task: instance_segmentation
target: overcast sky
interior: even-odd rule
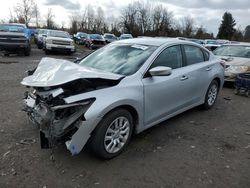
[[[162,4],[168,8],[168,10],[172,11],[174,15],[174,18],[178,19],[185,16],[191,16],[194,20],[197,25],[202,25],[209,32],[217,33],[221,18],[224,12],[227,11],[231,12],[236,21],[237,25],[236,28],[241,27],[239,28],[244,29],[246,25],[250,25],[250,4],[249,0],[189,0],[191,1],[183,0],[144,0],[145,2],[149,2],[153,4]],[[69,16],[72,12],[79,11],[84,8],[86,4],[90,4],[96,7],[102,7],[107,17],[113,16],[118,17],[121,9],[125,6],[134,1],[132,0],[91,0],[93,1],[85,0],[35,0],[39,7],[42,18],[46,13],[48,8],[52,8],[57,24],[61,25],[63,21],[66,25],[69,23]],[[0,10],[0,19],[9,19],[10,11],[17,3],[21,2],[21,0],[8,0],[1,3]]]

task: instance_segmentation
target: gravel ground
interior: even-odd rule
[[[162,187],[214,187],[229,187],[250,188],[250,98],[234,95],[232,86],[224,87],[214,108],[208,111],[202,111],[196,108],[188,111],[140,134],[134,136],[128,148],[117,158],[107,161],[102,161],[94,157],[87,151],[82,151],[79,155],[72,157],[65,147],[61,144],[55,151],[55,161],[50,160],[50,150],[40,150],[38,129],[28,121],[26,114],[21,111],[23,93],[26,89],[19,83],[25,75],[25,70],[35,67],[44,55],[43,51],[33,48],[30,57],[21,56],[0,57],[0,107],[0,188],[14,188],[39,187],[43,188],[58,187],[62,188],[75,187],[129,187],[133,188]],[[53,55],[49,57],[73,59],[89,52],[82,48],[72,56]]]

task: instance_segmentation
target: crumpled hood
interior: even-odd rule
[[[48,87],[55,86],[70,82],[71,81],[83,78],[100,78],[104,79],[117,80],[123,77],[123,75],[120,75],[106,72],[91,68],[85,67],[79,65],[66,60],[51,58],[43,58],[39,64],[36,70],[33,74],[33,75],[26,77],[22,80],[21,84],[28,86],[37,87]]]
[[[219,58],[225,61],[226,65],[245,65],[250,66],[250,58],[233,57],[224,56],[219,56]]]

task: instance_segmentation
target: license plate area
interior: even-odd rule
[[[36,97],[34,96],[28,95],[26,99],[24,100],[25,104],[29,107],[34,108],[34,107],[36,103]]]

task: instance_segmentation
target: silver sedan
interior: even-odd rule
[[[205,109],[209,109],[215,104],[218,93],[224,83],[224,64],[210,52],[200,45],[190,42],[176,39],[156,38],[141,38],[139,39],[131,39],[114,42],[96,51],[75,63],[64,60],[49,58],[42,59],[37,68],[31,72],[29,76],[23,79],[22,84],[31,87],[34,91],[26,92],[25,109],[30,119],[40,127],[41,144],[42,148],[50,148],[56,143],[64,140],[67,148],[73,155],[78,154],[87,143],[92,151],[100,157],[108,159],[116,156],[122,152],[128,144],[133,133],[139,133],[161,122],[196,106],[201,106]]]

